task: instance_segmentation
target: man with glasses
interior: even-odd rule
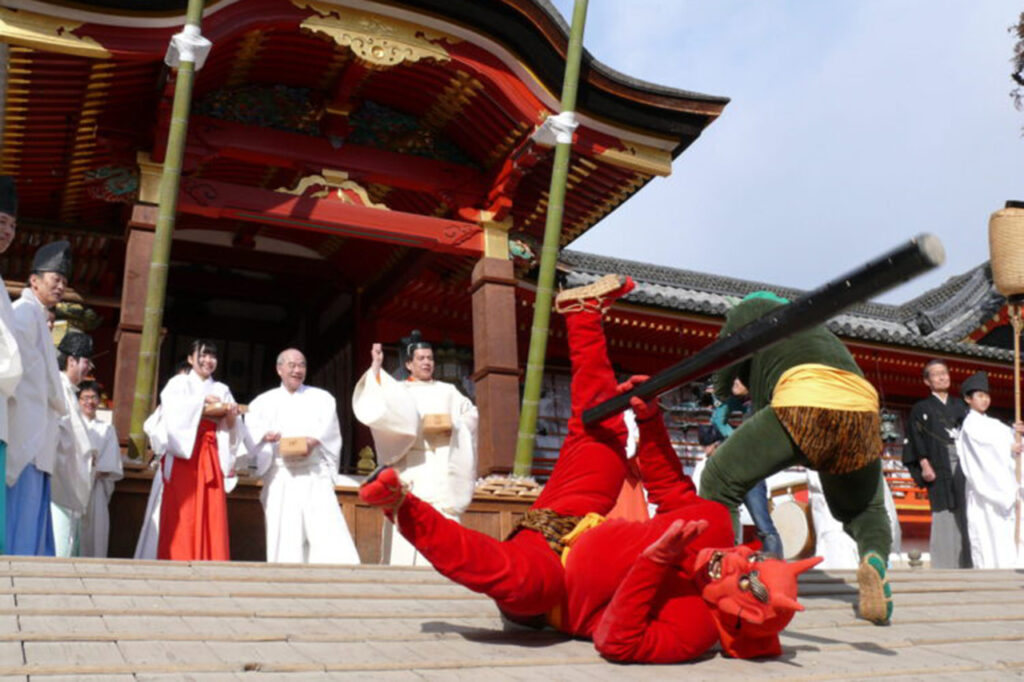
[[[92,369],[91,357],[93,352],[92,338],[84,333],[68,332],[57,347],[61,381],[67,414],[58,421],[59,437],[52,481],[52,514],[56,556],[63,557],[79,556],[80,547],[81,519],[87,509],[91,492],[93,460],[97,451],[89,436],[89,431],[82,413],[77,396],[78,387]]]
[[[306,357],[296,349],[286,349],[278,355],[276,369],[282,385],[262,394],[252,401],[245,419],[249,431],[256,444],[252,455],[256,458],[257,474],[265,479],[261,497],[265,513],[267,558],[268,562],[359,564],[359,557],[336,498],[334,485],[338,482],[340,453],[342,442],[335,400],[327,391],[304,385],[307,370]]]
[[[116,482],[123,477],[123,468],[117,434],[111,423],[97,419],[97,411],[101,401],[99,383],[89,380],[79,384],[78,401],[96,454],[92,463],[91,490],[88,506],[81,520],[81,531],[80,544],[82,557],[107,557],[109,542],[109,503]]]

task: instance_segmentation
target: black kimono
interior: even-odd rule
[[[907,431],[907,441],[904,448],[903,459],[917,484],[927,489],[932,513],[929,547],[932,568],[971,568],[970,547],[966,524],[965,478],[956,453],[952,431],[960,425],[969,410],[963,400],[949,395],[944,405],[934,394],[914,405],[912,409]],[[935,481],[924,482],[920,463],[921,459],[928,459],[935,474]]]
[[[959,487],[955,484],[949,453],[954,441],[951,431],[959,427],[968,412],[967,404],[958,397],[949,396],[944,404],[933,394],[913,406],[907,428],[907,441],[904,447],[902,459],[917,484],[927,489],[932,511],[958,510],[964,508],[964,491],[962,472],[957,478],[961,479]],[[934,482],[924,482],[921,473],[920,459],[928,459],[936,475]]]

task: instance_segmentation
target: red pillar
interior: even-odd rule
[[[479,260],[473,269],[471,283],[474,347],[474,378],[476,389],[476,403],[479,413],[478,450],[478,472],[482,477],[492,473],[510,473],[513,467],[519,416],[519,377],[515,309],[515,278],[512,262],[506,259],[486,257]]]
[[[133,209],[126,236],[126,252],[120,317],[115,338],[117,350],[113,397],[113,421],[122,445],[128,442],[145,305],[148,277],[152,253],[157,210],[155,206],[136,204]]]

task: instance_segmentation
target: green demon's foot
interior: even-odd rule
[[[884,625],[889,623],[893,610],[891,589],[886,577],[886,563],[877,552],[869,552],[862,559],[857,574],[860,595],[858,613],[859,617],[878,625]]]

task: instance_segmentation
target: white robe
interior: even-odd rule
[[[415,494],[449,518],[457,520],[472,501],[476,480],[476,434],[478,415],[475,406],[452,385],[444,382],[397,381],[382,370],[379,383],[369,369],[356,385],[353,396],[353,411],[357,418],[371,429],[377,453],[378,464],[394,466]],[[429,563],[389,524],[384,525],[383,562],[395,565],[423,565]],[[429,414],[449,414],[453,430],[450,436],[427,436],[422,433],[422,417]]]
[[[290,393],[282,386],[263,393],[251,402],[245,420],[250,435],[257,443],[250,454],[256,459],[257,475],[265,479],[261,497],[265,513],[267,562],[359,564],[359,556],[337,500],[335,489],[338,477],[342,442],[335,399],[324,390],[303,385],[294,393]],[[262,441],[267,432],[278,432],[284,437],[306,437],[316,439],[320,443],[303,459],[284,459],[278,454],[279,445]]]
[[[22,361],[16,338],[14,311],[2,279],[0,277],[0,442],[8,443],[8,403],[14,395],[19,382],[22,376]]]
[[[88,506],[92,483],[92,462],[96,449],[89,435],[89,430],[80,409],[77,398],[77,389],[67,377],[66,373],[60,372],[60,378],[68,413],[58,421],[59,440],[57,447],[57,455],[51,480],[52,502],[76,516],[83,514]]]
[[[1011,448],[1014,438],[1012,429],[999,421],[972,409],[964,421],[956,442],[960,463],[966,479],[966,517],[973,564],[974,568],[1012,568],[1019,565],[1015,537],[1015,507],[1020,491],[1016,477],[1015,464]]]
[[[112,424],[95,420],[86,420],[90,438],[97,452],[93,469],[90,501],[81,523],[81,556],[102,558],[108,555],[110,521],[109,503],[117,481],[123,478],[123,467],[120,448],[116,432]]]
[[[58,435],[57,453],[51,478],[51,507],[56,557],[80,556],[80,540],[81,518],[88,506],[92,481],[92,465],[96,450],[91,440],[77,399],[76,386],[72,384],[65,373],[61,372],[60,378],[68,413],[57,421]]]
[[[229,403],[236,402],[227,386],[210,378],[203,380],[193,370],[186,374],[174,376],[166,384],[160,395],[164,429],[166,434],[166,453],[171,456],[164,456],[162,466],[164,481],[170,481],[173,475],[174,459],[191,459],[199,424],[205,404],[205,396],[212,395],[222,402]],[[225,492],[230,493],[237,483],[237,477],[233,475],[235,458],[246,437],[243,419],[236,419],[234,427],[229,428],[225,418],[215,419],[217,426],[216,435],[220,465],[224,476]]]
[[[44,308],[30,288],[26,287],[13,306],[17,345],[20,351],[23,373],[9,405],[8,416],[8,439],[6,481],[8,486],[13,486],[26,466],[32,463],[40,472],[53,473],[58,439],[57,420],[68,413],[58,369],[56,350],[47,326],[47,316]]]
[[[155,470],[147,503],[145,514],[134,554],[135,559],[157,560],[159,534],[159,526],[163,484],[162,461],[167,449],[167,434],[163,419],[162,405],[158,407],[144,422],[143,429],[149,440],[154,456],[150,466]]]

